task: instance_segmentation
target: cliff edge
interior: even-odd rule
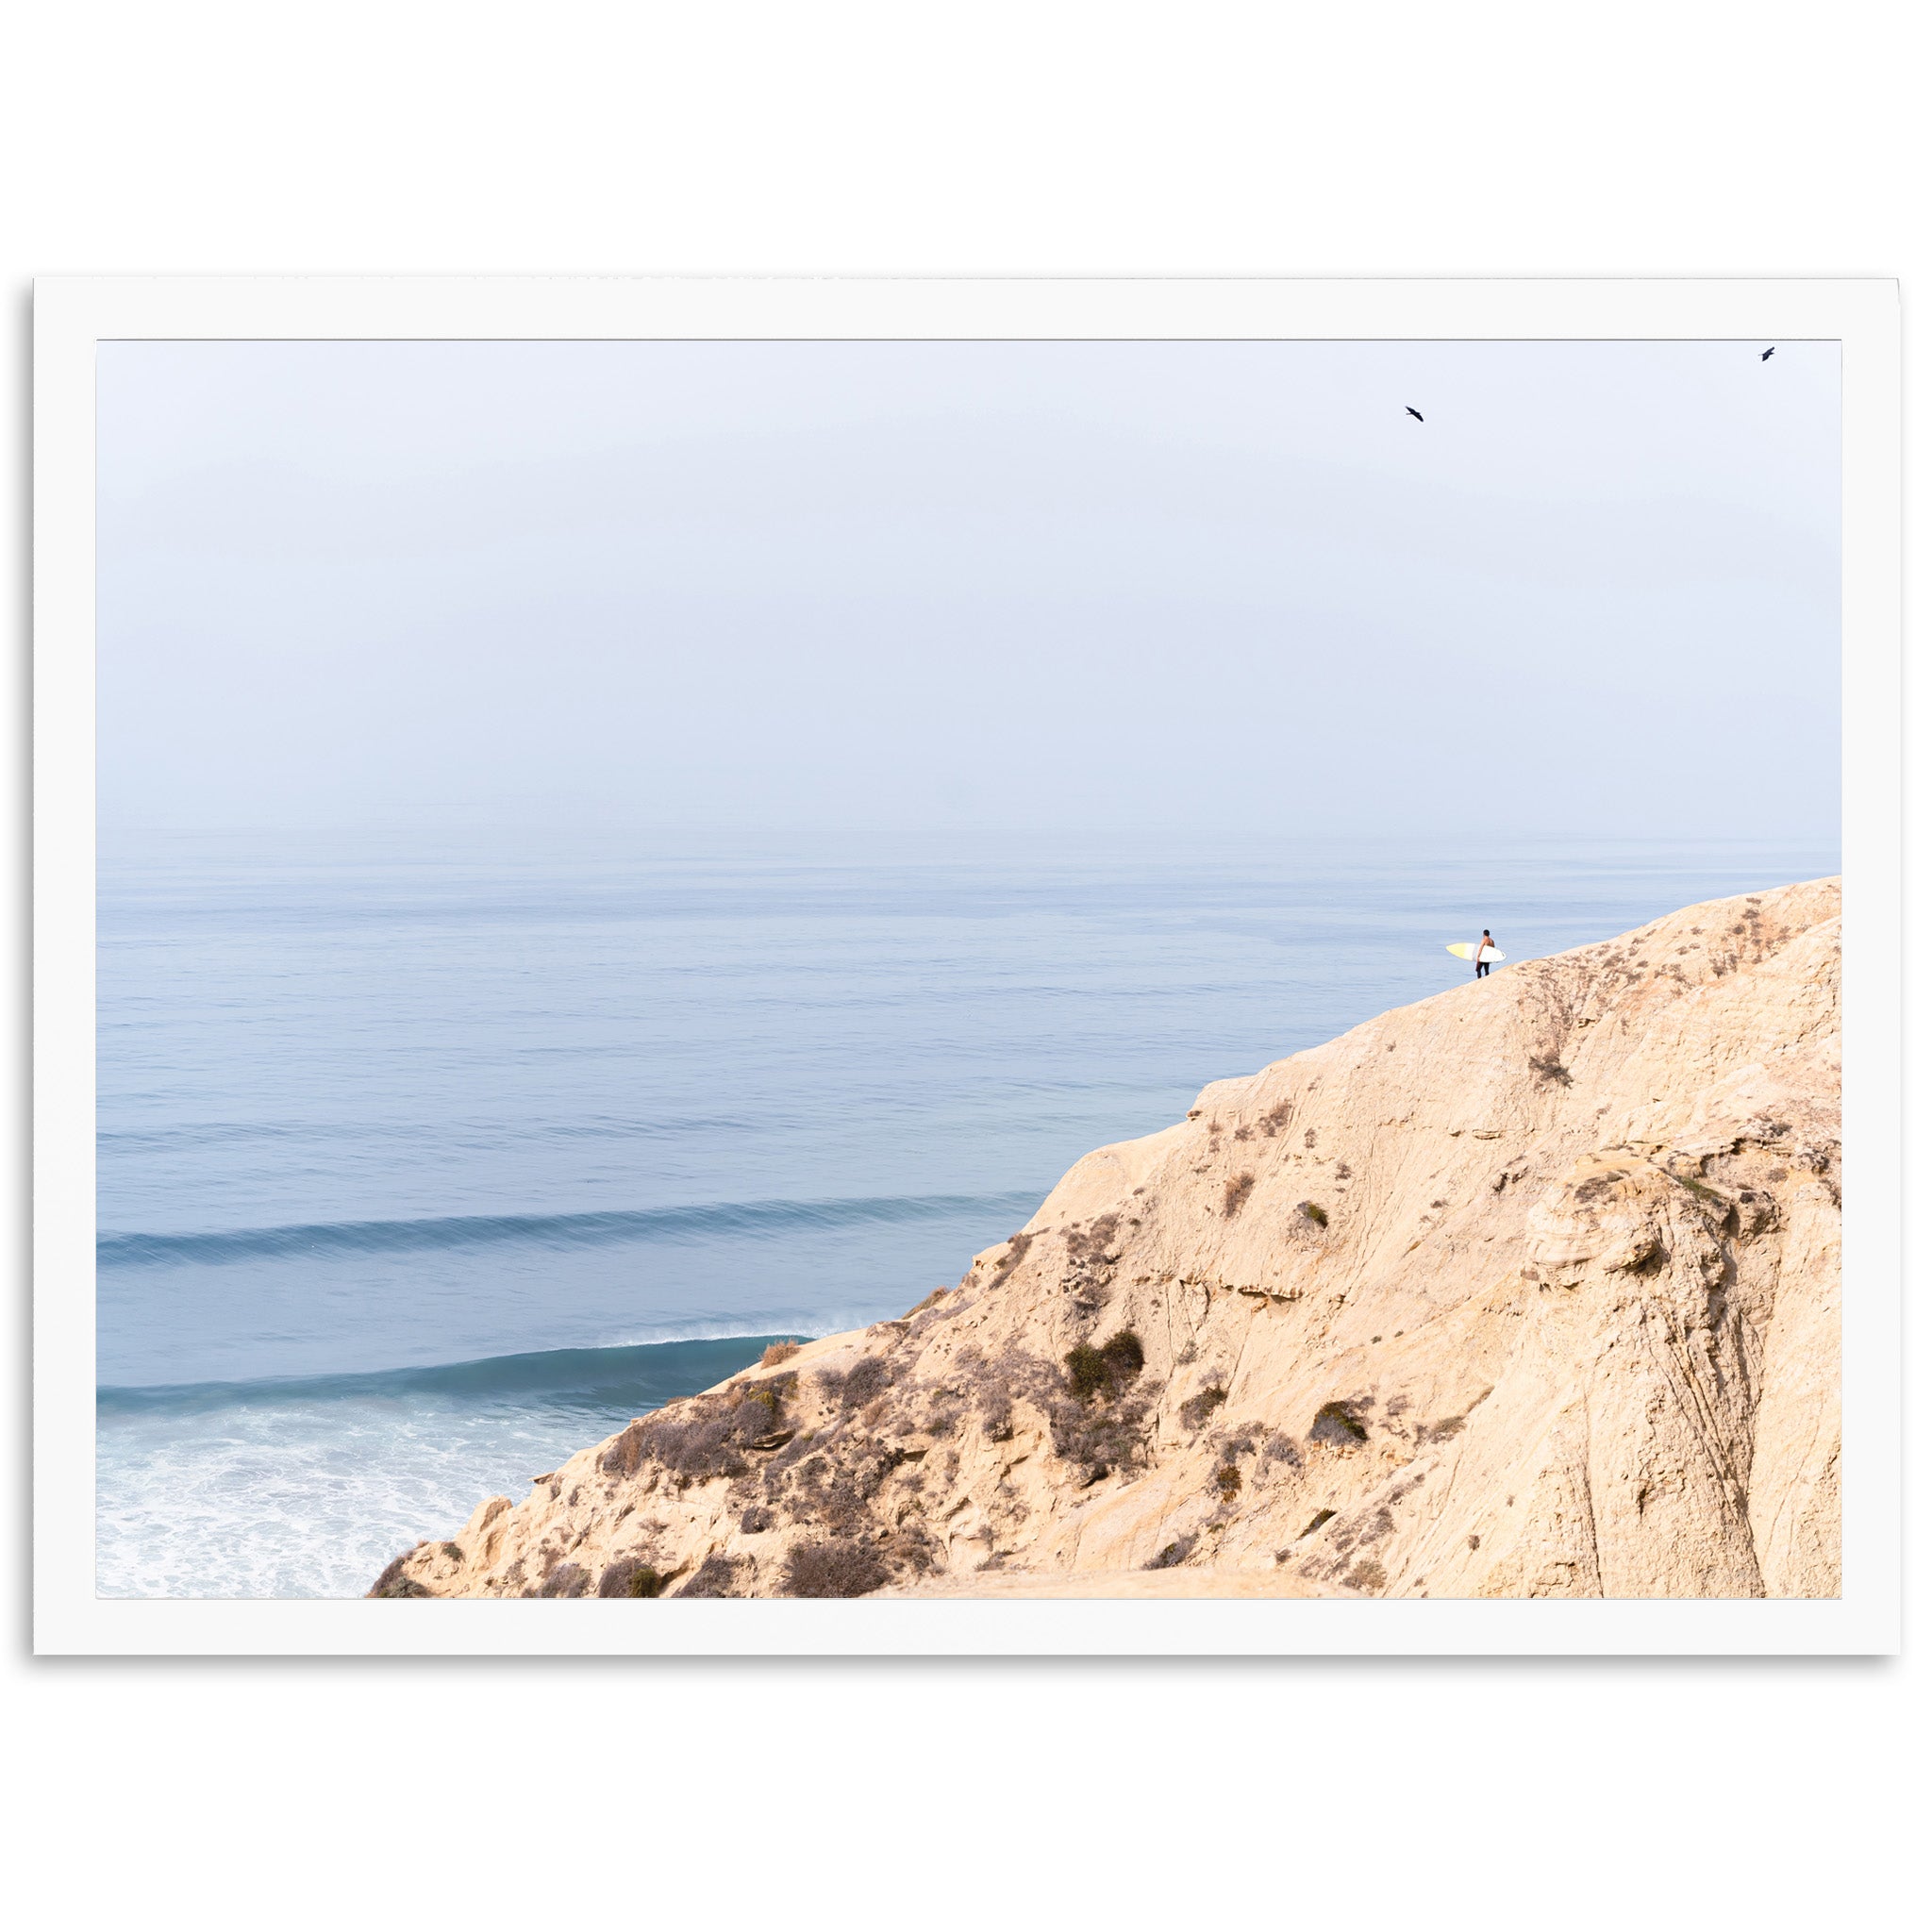
[[[440,1596],[967,1594],[1828,1597],[1839,1593],[1840,884],[1829,879],[1694,907],[1615,940],[1499,970],[1202,1094],[1183,1123],[1078,1161],[1024,1227],[902,1319],[819,1341],[638,1421],[544,1476],[524,1502],[491,1498],[455,1537],[399,1557],[370,1594]]]

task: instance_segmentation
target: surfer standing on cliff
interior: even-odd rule
[[[1475,965],[1475,977],[1479,979],[1489,975],[1491,969],[1490,957],[1495,949],[1489,928],[1485,928],[1474,952]]]

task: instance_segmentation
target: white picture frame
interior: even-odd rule
[[[1864,1654],[1895,1651],[1900,1630],[1901,909],[1900,368],[1898,288],[1888,280],[435,279],[264,277],[54,277],[35,286],[35,927],[34,1649],[45,1655],[624,1655]],[[1836,340],[1842,352],[1844,1047],[1843,1595],[1831,1601],[741,1601],[689,1603],[668,1617],[603,1603],[132,1600],[97,1597],[94,1587],[94,357],[102,341],[133,339],[745,339],[776,338]]]

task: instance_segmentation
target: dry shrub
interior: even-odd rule
[[[741,1533],[750,1535],[765,1533],[773,1527],[776,1519],[773,1510],[761,1505],[754,1505],[743,1511],[740,1523]]]
[[[1022,1231],[1010,1239],[1007,1252],[993,1272],[989,1286],[996,1288],[1008,1278],[1023,1260],[1035,1237]]]
[[[1104,1262],[1117,1234],[1120,1216],[1110,1213],[1096,1218],[1083,1227],[1077,1224],[1067,1231],[1067,1245],[1070,1259],[1078,1265],[1091,1266]]]
[[[1192,1535],[1183,1535],[1169,1542],[1154,1557],[1141,1566],[1144,1571],[1158,1571],[1181,1566],[1191,1551],[1195,1540]]]
[[[644,1424],[641,1419],[634,1421],[613,1440],[599,1459],[599,1466],[608,1474],[627,1477],[635,1474],[641,1461],[644,1439]]]
[[[660,1595],[664,1587],[664,1578],[653,1566],[636,1557],[622,1557],[606,1568],[599,1581],[597,1595],[605,1599],[654,1599]]]
[[[1213,1482],[1224,1503],[1231,1503],[1239,1493],[1242,1486],[1242,1478],[1240,1469],[1230,1461],[1216,1471]]]
[[[558,1564],[549,1573],[541,1586],[532,1593],[539,1598],[562,1599],[581,1597],[588,1593],[591,1579],[587,1571],[578,1563],[566,1561]]]
[[[769,1344],[761,1356],[759,1365],[760,1369],[770,1369],[779,1366],[794,1357],[801,1352],[801,1344],[791,1340],[779,1340]]]
[[[1143,1399],[1124,1398],[1089,1406],[1061,1397],[1048,1399],[1047,1413],[1055,1451],[1062,1459],[1083,1471],[1085,1483],[1093,1483],[1114,1470],[1133,1467],[1145,1459],[1145,1422],[1151,1405]]]
[[[736,1560],[715,1552],[706,1557],[697,1570],[675,1594],[678,1598],[700,1599],[719,1599],[736,1596],[739,1565]]]
[[[1097,1395],[1110,1400],[1140,1374],[1144,1365],[1144,1349],[1136,1332],[1123,1328],[1100,1347],[1079,1344],[1064,1357],[1069,1384],[1077,1399],[1085,1403]]]
[[[1227,1392],[1224,1387],[1217,1385],[1202,1391],[1179,1406],[1178,1414],[1180,1421],[1191,1431],[1199,1429],[1211,1412],[1227,1400]]]
[[[847,1409],[861,1407],[884,1391],[890,1382],[890,1374],[881,1357],[863,1357],[847,1372],[831,1369],[822,1372],[818,1378],[820,1390],[828,1402]]]
[[[1339,1401],[1325,1403],[1318,1411],[1308,1432],[1310,1440],[1343,1448],[1354,1448],[1368,1439],[1368,1430],[1358,1418],[1354,1405]]]
[[[782,1584],[785,1594],[804,1598],[853,1598],[871,1592],[887,1580],[887,1567],[877,1552],[868,1545],[850,1539],[836,1539],[828,1541],[798,1544],[788,1555]]]
[[[1297,1211],[1309,1221],[1319,1227],[1325,1228],[1329,1225],[1329,1217],[1325,1209],[1317,1203],[1305,1200],[1297,1205]]]
[[[1336,1516],[1337,1512],[1332,1508],[1325,1507],[1317,1511],[1307,1525],[1298,1535],[1296,1541],[1300,1541],[1312,1534]]]
[[[752,1443],[770,1441],[783,1405],[776,1385],[766,1383],[750,1390],[689,1400],[648,1420],[641,1428],[641,1448],[684,1484],[700,1483],[720,1476],[736,1477],[746,1473],[745,1452]]]
[[[1224,1218],[1233,1218],[1246,1203],[1256,1184],[1256,1176],[1250,1172],[1227,1179],[1224,1186],[1222,1210]]]
[[[391,1599],[402,1600],[429,1598],[433,1593],[419,1582],[404,1574],[404,1565],[412,1550],[393,1559],[387,1565],[366,1595],[367,1599]]]

